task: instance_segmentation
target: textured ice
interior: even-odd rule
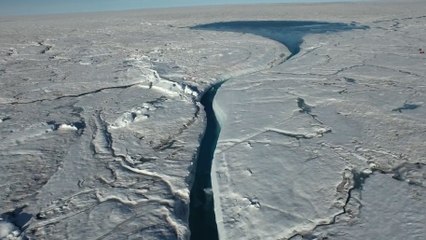
[[[206,116],[200,101],[204,93],[213,85],[224,81],[217,93],[213,105],[221,130],[215,154],[212,174],[213,188],[204,191],[214,196],[214,207],[220,239],[422,239],[426,234],[424,226],[425,182],[425,56],[420,49],[425,49],[425,2],[405,2],[401,3],[366,3],[236,6],[29,17],[0,17],[0,239],[187,239],[191,236],[188,224],[190,193],[200,144],[206,125]]]
[[[420,205],[425,203],[422,171],[425,159],[423,134],[425,127],[423,103],[424,95],[424,57],[416,50],[426,36],[419,30],[424,18],[421,12],[414,16],[393,18],[387,21],[368,19],[371,15],[367,12],[359,15],[346,14],[359,23],[336,31],[326,31],[327,24],[320,25],[325,31],[313,31],[312,22],[229,22],[201,25],[204,29],[250,33],[266,37],[289,45],[295,55],[282,64],[251,74],[233,78],[223,84],[216,95],[214,106],[222,128],[213,165],[213,189],[215,200],[215,209],[220,239],[284,239],[301,237],[307,239],[421,239],[426,234],[423,225],[424,213],[416,211]],[[370,193],[369,198],[358,197],[354,188],[359,188],[358,175],[370,175],[373,171],[377,175],[383,174],[396,175],[395,180],[389,177],[386,183],[390,187],[412,188],[416,193],[412,196],[405,194],[395,195],[389,190],[368,189]],[[412,178],[409,182],[416,187],[400,184],[397,180],[407,181],[396,172],[406,164],[414,164]],[[287,36],[292,36],[293,31],[299,32],[305,23],[308,29],[303,32],[303,41],[288,42]],[[356,215],[348,207],[356,201],[367,204],[374,203],[370,208],[359,207],[360,214]],[[384,5],[381,14],[390,14],[391,5]],[[384,200],[393,195],[395,204],[391,205]],[[398,211],[403,211],[390,222],[386,221]],[[299,50],[294,43],[302,44]],[[396,30],[392,24],[399,25]],[[411,38],[412,30],[416,36]],[[351,227],[356,221],[359,225]]]

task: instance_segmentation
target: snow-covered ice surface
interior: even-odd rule
[[[235,78],[223,84],[216,96],[214,106],[222,129],[213,165],[215,207],[220,239],[377,239],[423,239],[426,235],[424,206],[426,202],[425,195],[425,109],[422,105],[425,100],[426,57],[418,49],[424,47],[426,33],[422,30],[426,17],[409,5],[405,6],[412,11],[409,15],[392,13],[392,17],[387,17],[392,8],[391,4],[374,9],[377,18],[368,18],[368,10],[363,14],[356,14],[359,5],[354,4],[346,9],[340,9],[339,13],[367,28],[362,30],[340,31],[323,34],[308,26],[307,32],[314,30],[312,34],[306,34],[300,52],[284,63],[265,71]],[[235,28],[233,24],[224,23],[206,27],[226,31],[249,32],[279,40],[275,25],[268,31],[269,26],[249,23]],[[291,25],[289,31],[301,32]],[[415,7],[426,9],[424,4]]]
[[[225,81],[217,92],[213,104],[221,129],[213,163],[212,179],[215,212],[219,239],[425,239],[426,120],[425,98],[426,55],[420,49],[426,49],[426,3],[405,1],[400,3],[365,3],[237,6],[30,17],[0,17],[0,239],[188,239],[189,198],[199,146],[206,126],[206,116],[200,101],[202,95],[210,86]]]

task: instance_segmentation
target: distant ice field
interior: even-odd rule
[[[158,8],[183,7],[194,6],[212,5],[235,4],[248,4],[271,3],[310,3],[333,2],[337,0],[271,0],[267,1],[255,0],[233,0],[229,1],[221,0],[217,1],[211,0],[178,0],[174,1],[166,0],[158,0],[154,1],[150,0],[93,0],[89,1],[83,0],[68,1],[68,0],[15,0],[0,0],[0,16],[15,15],[38,15],[43,14],[87,12],[108,11],[126,10],[135,9]],[[353,0],[340,0],[337,2],[349,2]]]

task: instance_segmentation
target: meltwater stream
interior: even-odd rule
[[[190,195],[190,204],[189,225],[191,232],[191,240],[218,240],[218,234],[214,211],[213,198],[211,187],[211,168],[215,150],[220,131],[220,126],[216,118],[212,105],[215,94],[222,83],[219,83],[212,86],[202,97],[201,102],[205,110],[207,118],[207,125],[198,153],[198,158],[196,164],[194,183],[193,184]]]

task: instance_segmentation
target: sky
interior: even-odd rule
[[[108,11],[115,10],[137,9],[150,8],[174,7],[187,6],[207,5],[228,4],[242,4],[265,3],[290,3],[313,2],[329,2],[333,0],[263,0],[183,0],[0,0],[0,15],[4,16],[9,15],[32,15],[58,13],[81,12]],[[335,0],[333,1],[350,1],[348,0]]]

